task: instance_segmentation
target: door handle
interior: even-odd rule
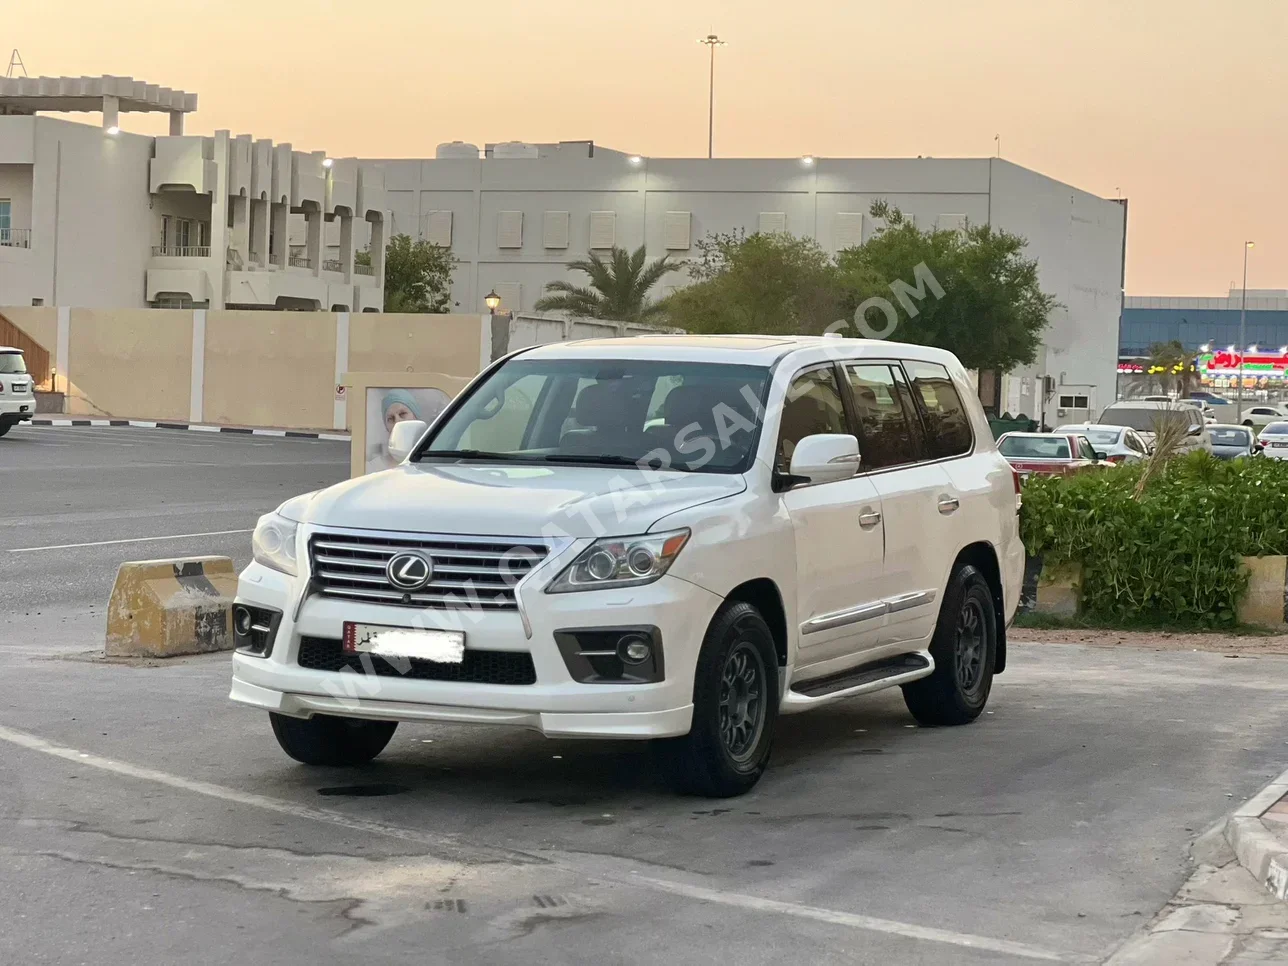
[[[865,529],[869,529],[880,523],[882,516],[880,512],[865,508],[859,515],[858,519],[860,527]]]
[[[960,502],[958,498],[944,495],[940,497],[937,505],[940,513],[946,515],[953,513],[959,508]]]

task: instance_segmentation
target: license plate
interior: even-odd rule
[[[1271,447],[1278,448],[1288,447],[1288,442],[1271,442],[1270,445]]]
[[[465,643],[465,632],[430,629],[408,628],[365,624],[345,621],[343,627],[343,649],[346,653],[369,654],[382,657],[423,660],[441,663],[459,664],[463,662]]]

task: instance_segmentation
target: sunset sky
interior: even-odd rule
[[[652,156],[701,156],[706,150],[707,52],[694,41],[712,28],[730,43],[717,52],[716,153],[724,156],[979,157],[993,154],[998,133],[1003,157],[1100,195],[1129,197],[1128,294],[1221,295],[1240,277],[1243,240],[1254,238],[1249,287],[1288,288],[1288,0],[664,0],[606,3],[596,0],[169,0],[48,0],[4,6],[0,46],[19,48],[30,75],[122,74],[200,93],[200,110],[189,119],[189,134],[227,128],[341,156],[432,157],[437,142],[583,139]],[[126,130],[164,134],[163,118],[123,114]]]

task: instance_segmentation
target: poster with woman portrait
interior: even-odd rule
[[[389,452],[389,439],[395,425],[403,421],[418,420],[431,425],[451,401],[446,391],[436,388],[407,388],[369,387],[366,391],[366,441],[365,466],[367,474],[396,466]]]

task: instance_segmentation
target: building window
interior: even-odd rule
[[[11,222],[11,199],[0,199],[0,242],[10,242]]]
[[[1059,408],[1064,409],[1089,409],[1089,403],[1087,395],[1061,395],[1059,398]]]
[[[174,293],[162,292],[157,294],[154,303],[154,307],[166,309],[192,309],[194,304],[190,295],[186,293]]]
[[[198,232],[198,245],[201,247],[208,247],[210,244],[211,226],[209,222],[197,222]]]

